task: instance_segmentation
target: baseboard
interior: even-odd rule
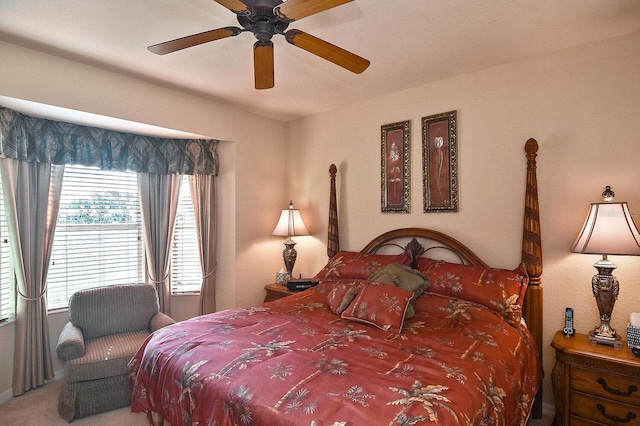
[[[0,404],[6,403],[6,402],[10,401],[13,397],[13,393],[12,389],[8,389],[1,393],[0,394]],[[50,380],[45,380],[45,384],[47,384],[63,378],[64,372],[64,370],[59,370],[54,372],[54,378]]]
[[[8,389],[1,393],[0,394],[0,404],[6,403],[7,402],[12,399],[12,389]]]

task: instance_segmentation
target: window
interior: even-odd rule
[[[103,285],[126,284],[144,282],[144,252],[141,216],[138,195],[137,178],[135,173],[113,172],[78,166],[66,166],[65,168],[57,226],[55,234],[48,277],[48,309],[66,308],[70,297],[76,290]]]
[[[14,306],[11,288],[12,288],[12,273],[10,261],[10,247],[2,193],[2,185],[0,179],[0,321],[9,319],[14,317]]]
[[[194,211],[190,192],[188,176],[182,176],[181,187],[171,250],[171,274],[172,292],[176,293],[200,291],[202,276],[199,253]]]
[[[81,289],[98,286],[145,282],[145,269],[143,232],[136,173],[113,172],[79,166],[66,166],[47,282],[47,302],[49,310],[67,308],[70,295]],[[187,176],[183,176],[171,251],[171,273],[172,293],[200,292],[201,272],[194,213]],[[3,204],[0,198],[0,320],[14,317],[13,286],[11,278],[10,251]]]

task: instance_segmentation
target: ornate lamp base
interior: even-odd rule
[[[592,291],[598,307],[601,323],[590,334],[588,340],[593,343],[611,345],[617,347],[622,347],[622,341],[615,331],[610,325],[611,314],[619,293],[619,284],[617,278],[612,275],[612,271],[616,269],[616,265],[609,261],[605,254],[602,259],[593,265],[598,270],[598,274],[594,275],[592,279]]]
[[[288,275],[288,279],[292,279],[292,272],[297,256],[297,250],[293,247],[297,244],[293,240],[289,239],[284,242],[285,248],[283,252],[283,258],[287,271]]]
[[[610,337],[602,336],[598,335],[595,329],[588,337],[588,341],[591,343],[601,344],[613,346],[617,348],[622,348],[622,341],[619,336],[614,337]]]

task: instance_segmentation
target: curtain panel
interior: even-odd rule
[[[200,315],[216,312],[216,276],[215,272],[217,268],[217,244],[215,202],[216,196],[215,177],[208,175],[194,175],[189,177],[190,189],[192,195],[198,240],[202,279],[200,297]]]
[[[219,141],[212,139],[171,139],[146,136],[34,117],[0,106],[0,158],[8,158],[36,163],[67,164],[98,167],[103,170],[126,171],[158,174],[217,175],[219,166],[217,150]]]
[[[3,184],[5,208],[9,233],[16,286],[16,330],[14,352],[13,381],[12,387],[14,396],[20,395],[33,388],[43,385],[45,381],[54,377],[52,358],[50,347],[46,299],[46,283],[59,205],[63,176],[64,166],[41,163],[30,163],[9,159],[0,159],[0,174]]]
[[[171,315],[170,298],[171,291],[170,284],[171,246],[179,198],[180,184],[180,175],[162,175],[138,173],[138,184],[144,231],[146,260],[147,264],[147,277],[156,288],[158,294],[160,310],[167,315]]]

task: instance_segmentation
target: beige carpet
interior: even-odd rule
[[[57,412],[57,401],[61,386],[61,381],[55,381],[15,398],[0,406],[0,425],[5,426],[60,426],[69,425],[66,421],[60,418]],[[98,425],[103,426],[125,426],[148,425],[145,415],[140,413],[131,413],[129,407],[95,415],[73,421],[71,425],[76,426]],[[551,417],[528,422],[528,426],[546,426],[551,424]]]
[[[57,426],[69,425],[66,421],[59,417],[57,409],[58,396],[63,382],[59,380],[45,385],[38,389],[30,391],[21,396],[14,398],[0,406],[0,425],[5,426]],[[145,415],[140,413],[131,413],[129,407],[95,415],[73,421],[71,425],[76,426],[96,425],[105,426],[121,426],[148,425]]]

